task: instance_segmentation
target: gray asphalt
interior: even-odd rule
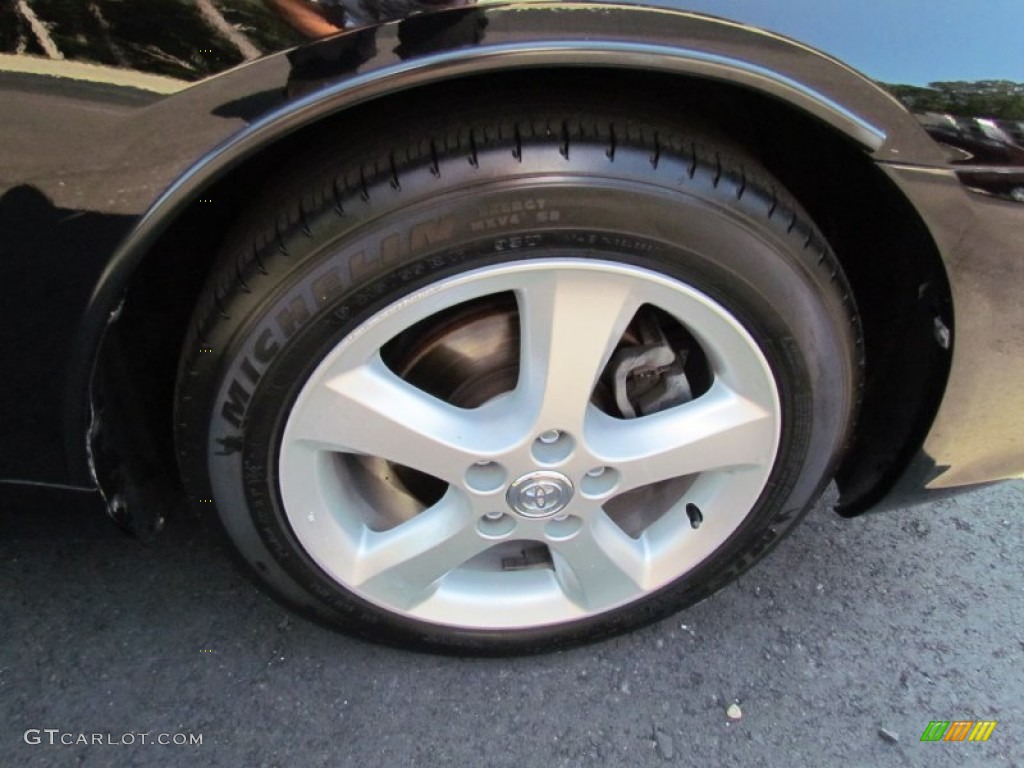
[[[0,765],[173,766],[626,766],[679,764],[717,766],[992,766],[1024,764],[1024,553],[1021,517],[1024,483],[1014,482],[925,506],[844,522],[822,505],[766,560],[736,583],[694,608],[634,634],[576,650],[526,658],[481,660],[438,657],[381,648],[341,636],[290,615],[238,575],[213,541],[179,520],[156,545],[145,547],[109,527],[86,499],[7,490],[0,497]],[[988,743],[920,742],[930,720],[998,720]],[[142,745],[143,734],[200,736],[202,745]],[[112,744],[59,744],[95,734]],[[743,719],[730,721],[725,710],[738,702]]]

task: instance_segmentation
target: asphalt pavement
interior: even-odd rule
[[[821,504],[769,558],[721,593],[679,615],[629,635],[571,651],[511,659],[450,658],[400,651],[359,642],[292,616],[240,576],[210,537],[180,519],[149,547],[127,538],[106,522],[91,496],[4,489],[0,501],[0,766],[388,766],[825,766],[1024,766],[1024,482],[1013,482],[924,506],[845,521]],[[988,742],[921,742],[924,730],[933,721],[997,721]]]

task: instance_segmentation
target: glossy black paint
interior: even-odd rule
[[[921,352],[933,380],[905,393],[909,413],[899,444],[880,448],[894,410],[862,430],[879,438],[859,445],[839,476],[848,512],[877,502],[902,477],[908,487],[945,487],[986,481],[1024,472],[1024,397],[1018,383],[1024,375],[1024,314],[1015,293],[1024,280],[1024,209],[1014,198],[1022,167],[1017,121],[1024,119],[1024,70],[991,36],[982,49],[972,40],[937,57],[930,37],[876,23],[893,9],[881,2],[835,2],[807,14],[798,4],[693,0],[685,8],[730,19],[621,6],[540,4],[485,6],[443,12],[314,42],[273,12],[280,4],[229,0],[216,6],[227,27],[209,16],[210,3],[167,0],[127,13],[122,3],[98,2],[89,5],[32,2],[38,16],[53,22],[48,42],[25,17],[0,10],[0,152],[0,435],[0,479],[87,485],[94,483],[89,450],[132,439],[102,440],[113,419],[96,419],[104,388],[95,374],[104,333],[121,355],[146,342],[109,329],[137,269],[179,216],[194,212],[217,180],[305,126],[365,103],[444,80],[489,72],[592,67],[663,73],[739,86],[790,106],[869,155],[917,210],[944,263],[953,309],[935,304],[935,346]],[[972,21],[978,10],[934,2],[907,2],[924,30]],[[997,37],[1023,27],[1024,5],[992,3],[984,23]],[[1002,84],[927,87],[927,83],[955,80],[954,71],[968,79]],[[838,39],[829,17],[855,18],[857,25]],[[128,472],[145,476],[159,458],[149,455]],[[841,54],[869,77],[806,46]],[[947,121],[942,110],[985,108]],[[921,76],[921,61],[935,61],[936,77]],[[998,137],[973,118],[997,119]],[[757,24],[791,36],[796,42],[756,29]],[[900,57],[891,57],[892,39],[900,41]],[[923,113],[917,119],[892,96]],[[177,283],[167,275],[155,276],[173,290]],[[945,396],[937,413],[929,400]]]

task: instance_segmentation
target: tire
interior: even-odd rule
[[[418,122],[417,129],[362,130],[363,141],[314,146],[256,200],[228,239],[200,300],[179,369],[175,421],[180,466],[191,502],[213,518],[256,580],[291,607],[346,632],[387,643],[445,652],[508,653],[550,650],[636,628],[704,598],[748,568],[791,528],[828,482],[851,429],[860,388],[860,325],[844,276],[823,237],[777,181],[739,147],[640,107],[614,109],[579,94],[561,100],[519,97],[517,102]]]

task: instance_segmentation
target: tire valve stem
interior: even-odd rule
[[[703,521],[703,515],[700,509],[696,504],[688,503],[685,508],[685,510],[691,524],[691,528],[698,529]]]

